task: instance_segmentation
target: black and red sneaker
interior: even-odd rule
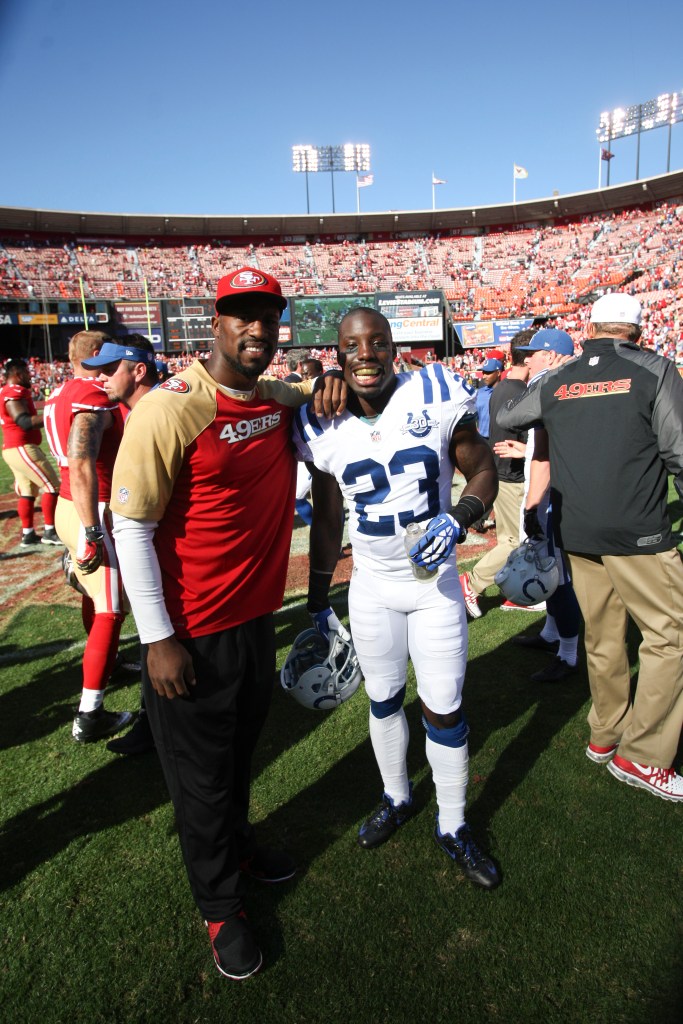
[[[206,922],[212,946],[214,960],[220,973],[233,980],[243,980],[258,972],[262,964],[262,955],[255,941],[243,911],[235,916],[220,922]]]

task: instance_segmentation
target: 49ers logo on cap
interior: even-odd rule
[[[252,289],[260,287],[267,284],[266,278],[262,275],[251,270],[242,270],[233,277],[230,282],[230,287],[235,288]]]

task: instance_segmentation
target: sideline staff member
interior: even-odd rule
[[[581,357],[547,374],[516,404],[500,411],[497,422],[506,427],[545,426],[548,433],[552,514],[555,541],[569,556],[575,592],[585,621],[585,639],[592,704],[588,718],[592,737],[585,753],[593,762],[606,763],[615,778],[671,801],[683,801],[683,777],[672,769],[683,726],[683,565],[673,540],[667,511],[668,473],[674,474],[677,489],[683,487],[683,382],[673,362],[639,347],[641,312],[640,302],[626,293],[609,293],[594,303]],[[626,635],[629,614],[642,632],[638,681],[633,704]]]
[[[258,847],[248,817],[251,760],[272,696],[276,648],[272,612],[283,603],[294,510],[295,462],[290,437],[293,408],[311,396],[311,382],[289,385],[274,379],[259,379],[276,354],[281,314],[287,303],[276,278],[245,266],[218,281],[213,351],[206,363],[198,361],[157,388],[131,413],[115,468],[112,503],[116,543],[125,584],[143,645],[143,685],[145,704],[176,815],[182,851],[193,896],[208,926],[216,966],[226,976],[242,980],[258,970],[263,960],[244,913],[239,871],[273,883],[291,878],[296,870],[288,855]]]

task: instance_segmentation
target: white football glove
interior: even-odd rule
[[[343,640],[347,642],[351,639],[350,634],[341,623],[332,608],[330,607],[322,611],[309,613],[314,626],[320,635],[324,640],[329,642],[331,630],[338,633]]]
[[[466,532],[454,518],[448,513],[442,512],[428,523],[424,534],[409,551],[409,557],[413,563],[419,567],[428,568],[437,568],[447,560],[456,544],[465,538]]]

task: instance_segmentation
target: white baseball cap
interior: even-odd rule
[[[621,292],[612,292],[604,295],[593,304],[590,316],[590,323],[617,323],[630,324],[639,326],[641,322],[642,309],[638,300],[632,296]]]

